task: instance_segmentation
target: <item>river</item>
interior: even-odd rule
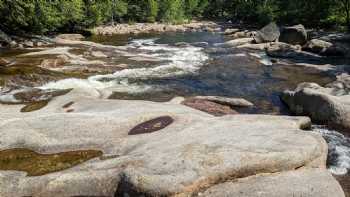
[[[88,47],[66,46],[57,46],[57,50],[76,60],[48,69],[42,66],[45,59],[55,58],[60,54],[56,52],[49,54],[34,54],[44,49],[18,50],[0,50],[0,58],[4,58],[12,62],[5,68],[0,68],[0,83],[3,96],[10,89],[32,86],[44,89],[91,88],[104,89],[114,93],[109,99],[139,99],[160,102],[167,101],[176,96],[189,97],[199,95],[213,95],[244,98],[254,103],[254,108],[240,110],[241,113],[276,114],[291,115],[279,97],[282,91],[295,88],[300,82],[313,82],[324,85],[334,80],[334,74],[324,71],[297,66],[276,64],[263,52],[258,52],[253,50],[224,48],[219,45],[229,39],[218,33],[199,32],[195,33],[175,33],[115,36],[94,36],[86,39],[90,41],[106,45],[115,46],[123,52],[118,55],[104,51],[96,55],[96,51]],[[312,132],[321,133],[329,144],[328,168],[342,183],[346,191],[349,186],[344,186],[348,180],[347,175],[350,168],[350,137],[322,126],[314,125]],[[84,66],[89,72],[81,74],[79,69]],[[99,70],[100,64],[104,64],[103,71]],[[330,63],[337,63],[330,59]],[[24,54],[35,53],[28,56]]]

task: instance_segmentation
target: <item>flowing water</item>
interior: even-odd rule
[[[281,114],[290,114],[279,98],[280,93],[287,89],[294,89],[300,82],[315,82],[324,85],[334,80],[334,75],[315,69],[307,69],[303,67],[274,64],[263,52],[249,50],[224,48],[217,44],[224,42],[228,39],[221,34],[207,33],[177,33],[118,36],[101,36],[88,38],[88,40],[110,46],[114,52],[104,50],[102,55],[93,57],[89,56],[96,48],[83,48],[68,46],[60,46],[49,54],[42,55],[20,56],[27,53],[41,50],[24,50],[0,51],[0,57],[6,58],[12,62],[10,66],[4,68],[0,67],[0,86],[13,86],[17,87],[30,86],[35,86],[43,89],[94,88],[106,90],[114,92],[110,99],[135,99],[150,100],[160,102],[169,100],[176,96],[188,97],[198,95],[213,95],[245,98],[255,104],[254,108],[241,112],[246,113]],[[344,186],[350,166],[350,138],[336,131],[329,130],[320,126],[315,126],[312,131],[321,133],[329,144],[329,155],[328,166],[330,171],[337,176]],[[94,67],[95,70],[108,67],[114,69],[101,72],[84,74],[78,73],[69,73],[62,67],[49,70],[39,66],[46,59],[57,56],[57,51],[64,52],[68,57],[76,59],[66,64],[64,68],[70,70],[80,68],[87,65],[97,65],[91,62],[97,60],[104,62],[103,67]],[[119,68],[114,71],[115,65]],[[91,70],[91,66],[86,68]]]

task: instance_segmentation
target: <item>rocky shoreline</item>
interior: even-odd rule
[[[326,57],[348,57],[348,49],[338,42],[339,37],[311,37],[302,25],[280,28],[272,23],[260,30],[252,31],[230,28],[223,32],[231,41],[215,44],[214,48],[204,49],[211,53],[224,52],[231,56],[232,50],[241,49],[266,52],[269,62],[252,52],[250,56],[266,66],[291,65],[332,73],[337,80],[323,87],[314,83],[302,83],[294,91],[286,90],[281,97],[293,113],[301,117],[275,115],[255,115],[239,114],[238,108],[252,108],[254,104],[244,99],[212,96],[199,96],[187,98],[176,97],[169,101],[157,102],[107,99],[114,97],[112,90],[93,87],[64,90],[35,88],[39,83],[24,89],[9,88],[4,90],[0,97],[0,196],[7,196],[253,196],[258,193],[265,197],[276,196],[327,196],[341,197],[345,195],[340,185],[326,168],[328,150],[326,141],[319,134],[308,131],[313,121],[350,130],[348,90],[350,78],[345,68],[315,64]],[[139,45],[113,46],[84,41],[82,35],[66,34],[52,39],[44,46],[29,45],[38,49],[18,56],[19,58],[46,55],[54,56],[40,64],[41,69],[72,74],[85,73],[85,77],[128,69],[128,65],[116,65],[108,61],[116,56],[135,61],[158,63],[163,59],[147,55]],[[222,30],[217,24],[209,22],[183,25],[122,25],[96,28],[94,32],[101,35],[198,31],[216,32]],[[199,43],[175,43],[176,47],[188,47],[196,52],[198,44],[205,47],[209,44]],[[82,55],[71,53],[72,49],[85,49]],[[0,68],[11,68],[5,57]],[[17,80],[10,77],[6,83]],[[22,79],[24,84],[28,83],[27,79]],[[23,48],[17,43],[16,47]]]
[[[98,35],[133,34],[161,33],[168,32],[195,32],[200,31],[217,32],[221,31],[221,26],[215,22],[207,21],[193,21],[186,24],[181,24],[177,25],[160,23],[146,23],[124,24],[117,24],[113,26],[102,26],[92,29],[92,33]]]

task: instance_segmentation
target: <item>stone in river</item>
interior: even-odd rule
[[[348,131],[350,128],[350,95],[349,97],[350,77],[347,75],[339,75],[337,81],[327,85],[326,87],[322,87],[317,84],[313,83],[303,83],[299,84],[297,88],[293,91],[285,91],[282,96],[283,101],[287,104],[290,110],[294,113],[298,115],[307,115],[311,117],[313,121]]]
[[[269,24],[261,29],[262,30],[257,31],[254,37],[254,39],[257,44],[264,43],[272,42],[278,40],[279,36],[280,36],[280,32],[279,28],[276,24],[276,23],[273,22]]]
[[[282,42],[294,45],[304,45],[307,41],[308,37],[307,32],[304,26],[300,24],[298,25],[286,27],[283,27],[281,31],[281,35],[280,36],[279,41]]]

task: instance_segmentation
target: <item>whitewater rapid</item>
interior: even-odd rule
[[[112,74],[102,75],[97,75],[90,77],[87,79],[76,79],[74,78],[66,79],[54,82],[50,82],[40,87],[42,89],[62,89],[77,88],[92,89],[90,88],[99,89],[103,89],[110,88],[116,91],[126,92],[131,93],[148,91],[151,87],[134,81],[143,80],[159,79],[194,74],[201,68],[210,57],[205,53],[201,47],[190,46],[192,45],[178,47],[165,44],[155,44],[156,38],[151,39],[136,39],[131,41],[126,47],[130,49],[137,49],[137,54],[130,54],[131,57],[151,58],[163,63],[154,67],[131,68],[118,71]]]
[[[328,168],[331,173],[337,175],[344,175],[348,173],[350,169],[350,138],[334,130],[327,129],[325,126],[314,126],[313,128],[313,132],[320,133],[328,143]]]

